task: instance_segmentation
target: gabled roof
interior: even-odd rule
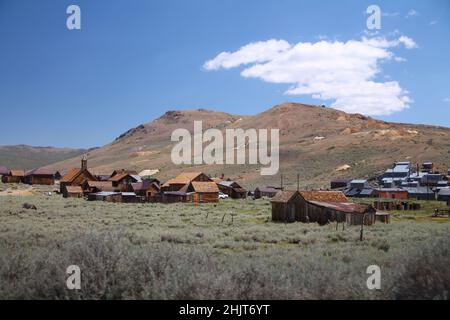
[[[66,189],[68,193],[83,193],[83,191],[81,187],[79,186],[65,186]]]
[[[112,185],[112,182],[110,181],[87,181],[87,186],[90,188],[94,188],[98,189],[102,191],[115,191],[115,189]]]
[[[132,187],[135,192],[138,191],[146,191],[152,187],[158,190],[160,190],[160,187],[157,182],[147,181],[142,181],[144,182],[131,183]]]
[[[136,178],[131,174],[127,172],[122,172],[124,173],[120,173],[116,175],[115,175],[109,179],[109,181],[118,182],[123,179],[127,177],[133,178],[132,179],[136,182],[138,182],[138,179]]]
[[[11,170],[10,173],[13,176],[20,177],[24,177],[25,175],[24,171],[22,170]]]
[[[284,203],[288,203],[292,198],[293,200],[294,196],[298,194],[298,191],[279,191],[271,200],[271,202]]]
[[[69,183],[73,181],[83,170],[79,168],[74,168],[70,170],[62,177],[62,178],[60,182],[65,183]]]
[[[208,193],[218,193],[219,191],[217,184],[214,182],[210,181],[202,182],[204,181],[199,182],[195,181],[192,181],[191,184],[195,192]]]
[[[38,168],[34,169],[27,171],[25,175],[27,176],[34,175],[52,175],[52,177],[55,173],[55,172],[49,169],[45,168]]]
[[[346,196],[342,192],[338,191],[303,191],[299,194],[307,201],[311,201],[332,202],[348,202],[348,200]]]
[[[8,175],[10,172],[11,171],[7,168],[3,166],[0,166],[0,175]]]
[[[189,183],[194,180],[199,176],[203,174],[202,172],[186,172],[182,173],[176,177],[172,179],[171,179],[164,184],[164,186],[168,186],[172,184],[182,184],[184,185]]]

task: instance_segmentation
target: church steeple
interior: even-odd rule
[[[81,162],[81,169],[83,170],[87,170],[87,156],[85,155],[83,155]]]

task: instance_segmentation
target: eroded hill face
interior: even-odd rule
[[[110,173],[113,169],[126,168],[137,170],[150,169],[159,169],[163,180],[174,176],[182,171],[190,170],[188,166],[176,166],[171,162],[170,154],[175,142],[170,141],[171,133],[179,127],[193,131],[193,122],[202,120],[204,129],[213,128],[224,130],[228,128],[257,129],[280,129],[280,171],[278,175],[271,177],[261,176],[258,165],[228,165],[197,166],[195,170],[203,171],[214,176],[223,173],[227,176],[238,179],[251,186],[258,183],[276,185],[280,183],[280,174],[284,175],[284,184],[295,185],[299,173],[301,186],[327,187],[330,179],[337,177],[348,177],[369,178],[378,174],[395,161],[410,160],[414,162],[433,161],[446,170],[450,165],[450,129],[432,126],[399,124],[380,121],[360,115],[349,114],[329,108],[290,103],[286,103],[254,116],[239,116],[206,110],[169,111],[158,119],[130,130],[110,144],[89,153],[89,165],[95,173]],[[51,167],[61,170],[79,166],[79,158],[57,163]]]

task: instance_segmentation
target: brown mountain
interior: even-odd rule
[[[83,149],[60,148],[50,147],[39,147],[24,145],[10,145],[8,146],[0,146],[0,166],[5,166],[11,169],[21,169],[28,170],[48,165],[63,160],[72,158],[87,152],[87,150]]]
[[[254,165],[206,165],[198,166],[194,169],[216,176],[222,174],[238,179],[249,185],[262,184],[279,185],[281,173],[284,177],[284,183],[288,185],[296,185],[297,174],[300,175],[301,186],[326,187],[332,177],[373,178],[395,161],[408,160],[414,162],[433,161],[443,170],[450,166],[450,129],[442,127],[384,122],[356,114],[349,114],[329,108],[302,104],[285,103],[253,116],[238,116],[220,112],[205,110],[170,111],[156,120],[129,130],[110,144],[89,152],[89,165],[96,174],[108,173],[117,168],[127,168],[136,170],[151,169],[160,169],[159,177],[164,180],[175,175],[184,170],[194,170],[185,166],[175,166],[170,159],[170,152],[175,143],[170,141],[171,132],[177,128],[186,128],[192,132],[194,120],[203,120],[203,129],[216,128],[223,130],[227,128],[258,129],[280,128],[280,170],[277,176],[265,177],[260,175],[258,166]],[[79,157],[57,163],[51,167],[61,170],[79,166]]]

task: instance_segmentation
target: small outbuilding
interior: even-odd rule
[[[183,188],[179,191],[184,191],[188,193],[192,193],[192,201],[195,203],[215,203],[219,202],[219,189],[216,183],[211,181],[193,181],[185,188],[187,189]]]
[[[84,194],[82,189],[81,186],[69,186],[67,185],[62,187],[62,193],[64,198],[82,198]]]
[[[8,174],[2,176],[2,182],[5,183],[23,183],[25,174],[23,170],[10,170]]]
[[[300,215],[301,215],[300,199],[300,195],[298,191],[280,191],[271,199],[272,211],[272,221],[281,222],[290,222],[301,221]]]

